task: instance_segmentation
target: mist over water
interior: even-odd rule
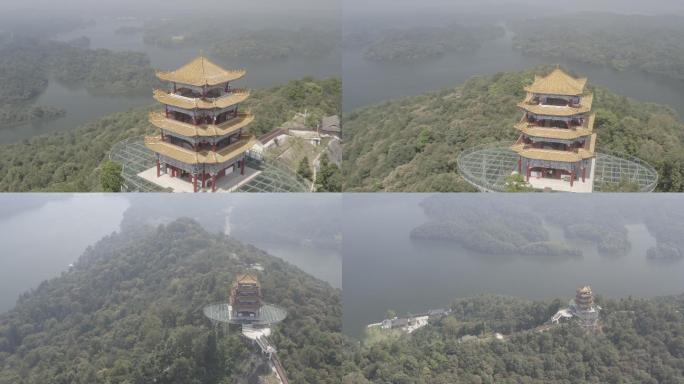
[[[36,287],[41,281],[58,276],[63,271],[68,270],[70,264],[75,262],[87,247],[107,235],[118,230],[124,212],[130,204],[125,197],[79,194],[66,197],[58,195],[40,195],[41,204],[13,214],[0,216],[0,231],[3,247],[0,258],[0,313],[13,307],[19,294]],[[3,195],[0,200],[3,204],[12,204],[12,200],[30,198],[36,201],[36,196]]]

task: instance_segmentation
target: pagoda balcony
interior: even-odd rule
[[[244,102],[250,95],[250,91],[245,89],[237,89],[218,98],[212,99],[193,98],[180,95],[164,90],[158,89],[154,91],[153,96],[155,100],[163,104],[187,110],[204,109],[222,109]]]
[[[592,108],[593,100],[593,94],[584,95],[581,99],[579,104],[558,105],[540,104],[538,99],[536,99],[533,95],[529,94],[524,101],[518,104],[518,107],[537,115],[557,116],[566,117],[578,115],[590,112]]]
[[[156,127],[184,137],[212,137],[229,135],[237,132],[249,125],[254,120],[254,116],[248,111],[244,112],[239,112],[236,116],[221,123],[213,124],[199,124],[197,125],[187,122],[180,121],[166,116],[164,112],[150,112],[148,121]]]
[[[174,88],[170,93],[189,98],[209,99],[211,100],[219,98],[227,94],[244,92],[246,89],[232,87],[228,85],[224,87],[217,87],[208,89],[200,88],[186,88],[188,87]]]
[[[242,134],[237,141],[215,151],[208,149],[201,149],[197,151],[176,145],[162,140],[161,136],[149,136],[145,138],[145,146],[154,152],[173,159],[185,164],[195,165],[196,164],[222,164],[233,160],[248,151],[257,142],[253,135],[246,134]]]
[[[580,147],[571,146],[564,149],[556,149],[540,143],[534,143],[526,140],[521,136],[515,144],[510,148],[521,156],[526,158],[538,160],[566,162],[577,162],[594,157],[595,144],[596,140],[596,134],[592,134],[591,139],[586,142]]]
[[[566,124],[558,121],[538,119],[536,120],[523,116],[519,123],[513,126],[522,133],[528,136],[543,138],[548,138],[562,140],[574,140],[591,135],[593,132],[593,128],[595,117],[594,113],[587,118],[580,121],[573,120]]]

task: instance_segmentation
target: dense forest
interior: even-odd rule
[[[461,151],[479,145],[503,140],[513,142],[519,133],[512,126],[522,116],[516,104],[524,97],[523,87],[531,82],[534,75],[547,73],[551,67],[542,67],[520,73],[499,73],[495,75],[473,77],[460,87],[393,100],[353,111],[345,116],[345,136],[343,169],[346,191],[475,191],[458,173],[456,159]],[[594,110],[597,114],[595,130],[598,134],[597,147],[639,157],[654,166],[659,174],[657,191],[684,192],[684,126],[675,112],[664,106],[636,101],[590,85],[594,95]]]
[[[246,383],[255,382],[255,376],[264,371],[263,362],[255,348],[240,338],[236,329],[229,334],[216,331],[202,313],[203,305],[227,301],[229,282],[256,261],[266,269],[259,275],[265,300],[288,309],[288,318],[273,329],[272,339],[289,378],[294,383],[340,383],[340,369],[348,346],[341,332],[341,292],[278,259],[224,235],[208,233],[192,220],[180,219],[170,224],[113,233],[85,251],[73,268],[20,297],[14,309],[0,316],[0,384],[54,383]]]
[[[339,30],[331,29],[319,29],[306,28],[295,30],[288,30],[271,28],[253,31],[248,31],[238,34],[230,39],[221,40],[212,44],[210,50],[215,56],[231,59],[243,58],[249,60],[258,61],[284,59],[291,57],[322,57],[338,50],[340,35]]]
[[[363,346],[355,357],[357,371],[346,375],[343,380],[344,384],[383,383],[417,384],[490,383],[621,383],[678,384],[684,379],[684,295],[650,300],[630,298],[616,300],[596,299],[602,308],[601,317],[602,331],[598,334],[588,334],[575,322],[554,327],[546,332],[523,332],[546,322],[570,298],[541,302],[535,302],[511,297],[485,296],[456,300],[451,306],[454,312],[407,336]],[[502,341],[491,337],[492,331],[512,336]],[[465,335],[478,336],[470,341],[463,339]]]
[[[324,26],[319,23],[308,23],[308,27],[290,28],[251,26],[245,27],[240,23],[227,23],[223,20],[218,20],[210,18],[204,18],[200,20],[188,20],[183,24],[176,20],[169,23],[162,22],[146,25],[143,32],[143,41],[147,44],[165,48],[204,47],[214,56],[226,59],[241,59],[251,61],[266,61],[279,60],[294,57],[321,57],[338,51],[339,43],[341,34],[339,28],[331,25]]]
[[[413,62],[433,58],[437,58],[449,53],[472,51],[478,49],[485,42],[504,35],[504,29],[498,26],[489,24],[479,25],[468,25],[454,24],[447,27],[424,27],[394,28],[370,33],[366,36],[361,36],[357,33],[347,37],[347,44],[355,44],[363,47],[363,57],[369,60],[384,62]]]
[[[147,120],[147,115],[152,106],[148,106],[133,110],[110,115],[72,130],[35,136],[22,142],[0,146],[0,191],[99,191],[101,187],[99,182],[100,166],[107,157],[109,151],[114,144],[127,138],[155,132]],[[256,120],[247,128],[252,132],[259,135],[274,129],[305,109],[324,115],[341,113],[341,82],[339,78],[319,80],[305,78],[291,81],[286,84],[267,89],[254,91],[245,104],[256,116]]]
[[[538,55],[551,58],[561,58],[608,66],[617,70],[629,69],[659,74],[678,79],[684,79],[684,16],[673,16],[622,15],[603,13],[597,14],[583,13],[574,15],[567,15],[514,22],[511,27],[515,33],[514,46],[526,54]],[[573,29],[559,28],[559,25],[571,25]]]

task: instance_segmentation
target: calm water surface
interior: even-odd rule
[[[364,60],[361,49],[344,49],[342,69],[344,81],[343,85],[344,93],[343,107],[346,112],[362,106],[378,103],[384,100],[420,94],[424,92],[459,86],[472,76],[481,75],[490,75],[500,72],[520,71],[529,69],[540,64],[558,63],[559,59],[545,59],[526,56],[512,49],[513,32],[508,31],[504,37],[484,44],[482,48],[473,53],[448,54],[441,58],[412,64],[400,63],[380,63]],[[671,79],[636,71],[616,71],[606,67],[563,60],[559,63],[569,69],[589,78],[590,83],[607,88],[616,93],[644,101],[648,101],[668,105],[678,112],[680,116],[684,116],[684,81]]]
[[[305,272],[319,279],[327,282],[336,288],[342,288],[342,258],[338,250],[330,249],[324,249],[301,245],[288,245],[268,243],[253,243],[253,245],[296,266]]]
[[[41,134],[73,129],[85,123],[109,114],[153,103],[152,90],[141,94],[110,96],[96,95],[81,87],[73,87],[51,80],[47,89],[35,102],[39,105],[60,107],[66,109],[66,115],[54,120],[8,127],[0,127],[0,144],[16,142]],[[142,34],[126,35],[114,33],[120,26],[138,26],[142,23],[138,21],[109,20],[103,19],[88,27],[56,36],[57,40],[68,41],[85,35],[91,39],[91,49],[109,49],[117,51],[134,51],[146,53],[155,69],[166,70],[175,69],[193,59],[200,54],[201,48],[166,49],[144,44],[142,40]],[[213,58],[218,64],[232,69],[245,68],[249,71],[247,76],[239,81],[239,86],[255,89],[270,87],[307,76],[322,78],[341,75],[341,67],[339,54],[332,53],[327,56],[318,58],[302,58],[298,57],[275,61],[224,60]]]

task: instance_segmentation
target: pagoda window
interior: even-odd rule
[[[553,96],[549,96],[549,97],[544,98],[542,104],[546,105],[557,106],[566,106],[569,104],[568,100],[567,100],[563,98]]]

